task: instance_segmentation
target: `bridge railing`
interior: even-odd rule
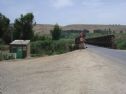
[[[115,36],[113,35],[108,35],[99,37],[91,38],[86,39],[86,40],[88,44],[95,45],[103,47],[111,48],[115,49],[116,47],[116,46],[114,42]]]

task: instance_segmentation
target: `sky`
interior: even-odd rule
[[[125,13],[126,7],[126,0],[0,0],[0,12],[11,20],[11,23],[13,23],[15,19],[20,17],[21,14],[25,14],[24,15],[29,12],[31,12],[34,14],[36,23],[39,24],[55,24],[57,23],[62,25],[75,24],[121,24],[126,25],[126,11]]]

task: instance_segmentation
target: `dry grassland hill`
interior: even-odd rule
[[[82,30],[86,29],[90,31],[91,32],[92,32],[97,29],[106,30],[104,29],[108,30],[111,29],[113,31],[118,33],[121,32],[126,32],[126,25],[95,25],[81,24],[70,24],[72,25],[62,26],[60,27],[64,30]],[[50,34],[50,29],[51,31],[54,27],[54,25],[48,24],[36,24],[38,25],[34,26],[34,28],[33,28],[36,33],[41,35],[46,34]]]

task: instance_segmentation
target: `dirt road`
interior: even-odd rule
[[[72,52],[60,55],[31,59],[24,60],[8,61],[0,62],[0,94],[126,94],[126,67],[125,58],[117,59],[117,57],[113,57],[108,55],[107,52],[108,50],[108,53],[112,51],[113,54],[113,50],[109,49],[101,48],[100,49],[90,46],[88,49],[84,50],[79,50]],[[126,52],[116,51],[117,53],[121,53],[126,54]],[[104,49],[104,54],[103,52]]]

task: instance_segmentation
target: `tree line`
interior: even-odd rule
[[[32,40],[34,36],[33,26],[36,24],[33,13],[28,13],[24,15],[22,15],[18,18],[16,18],[13,24],[10,23],[10,19],[6,17],[6,16],[1,13],[0,14],[0,40],[7,44],[11,42],[13,40],[19,39],[20,41],[20,39],[25,40]],[[61,31],[62,31],[58,24],[57,23],[54,27],[54,29],[50,31],[52,36],[53,41],[54,40],[58,40],[60,39]]]

